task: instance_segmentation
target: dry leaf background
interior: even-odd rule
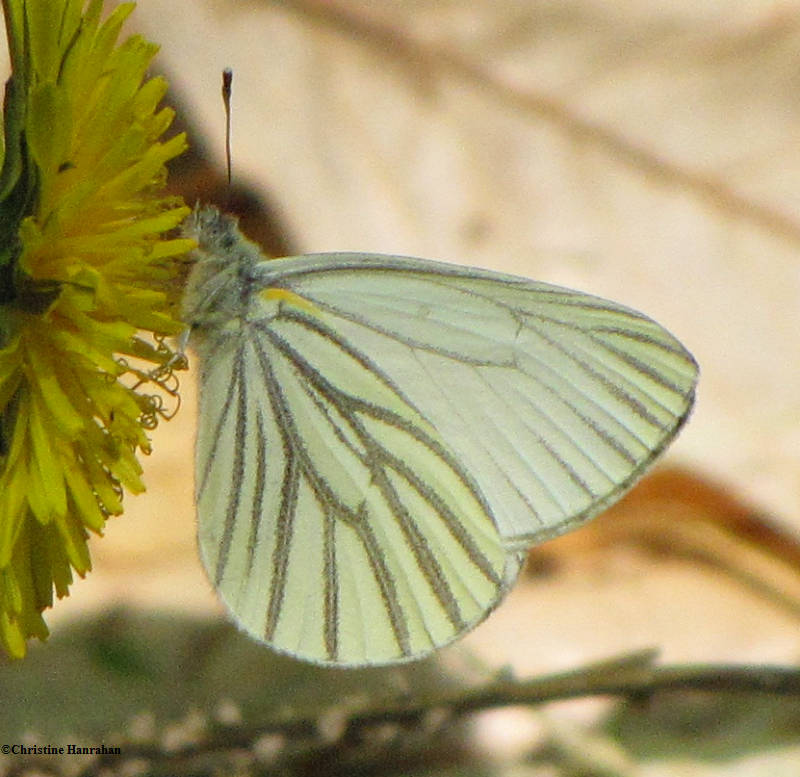
[[[352,250],[415,255],[502,270],[596,293],[641,309],[673,331],[694,352],[702,371],[695,414],[667,455],[659,487],[629,499],[612,514],[539,556],[532,573],[465,643],[492,667],[508,662],[522,675],[567,667],[622,651],[658,646],[665,660],[796,662],[800,653],[800,586],[794,549],[800,536],[800,2],[775,2],[542,0],[373,2],[305,0],[141,0],[132,24],[163,46],[158,64],[167,74],[196,140],[220,167],[224,152],[219,83],[223,66],[235,70],[233,132],[234,177],[271,203],[280,238],[298,252]],[[196,559],[191,492],[193,385],[186,377],[184,407],[176,420],[158,430],[148,468],[148,494],[129,500],[125,517],[110,522],[105,541],[95,543],[95,570],[53,614],[55,628],[77,614],[115,602],[199,612],[220,610]],[[727,767],[649,767],[645,775],[797,774],[776,769],[800,762],[799,752],[771,761],[745,759]],[[774,528],[775,546],[730,527],[733,519]],[[497,744],[510,729],[499,723],[487,736]]]

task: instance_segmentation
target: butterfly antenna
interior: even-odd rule
[[[230,67],[223,69],[222,78],[222,96],[225,109],[226,124],[225,137],[225,145],[228,189],[230,193],[231,181],[231,99],[233,72]]]

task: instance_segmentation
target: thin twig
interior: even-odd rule
[[[800,697],[800,667],[766,665],[732,665],[720,664],[654,665],[656,651],[643,651],[561,673],[525,680],[503,677],[481,686],[433,693],[429,696],[387,700],[372,700],[359,709],[345,709],[340,735],[332,741],[321,736],[321,722],[326,716],[339,711],[335,707],[315,713],[266,721],[255,725],[232,726],[212,731],[200,742],[170,753],[157,745],[128,744],[123,748],[125,760],[142,759],[151,763],[158,773],[168,773],[175,768],[235,751],[251,751],[255,742],[270,735],[281,737],[287,743],[285,758],[291,761],[296,759],[329,758],[348,744],[365,741],[376,728],[395,725],[404,730],[416,729],[432,719],[452,723],[470,714],[506,706],[531,705],[580,697],[605,696],[642,699],[658,692],[705,691],[712,693],[757,693]],[[92,777],[119,760],[119,755],[99,759],[82,776]]]

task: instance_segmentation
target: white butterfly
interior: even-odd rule
[[[527,547],[579,526],[623,495],[676,434],[690,412],[698,372],[693,358],[674,337],[644,315],[597,297],[508,275],[417,259],[369,254],[333,253],[268,260],[240,234],[234,220],[211,207],[195,211],[185,230],[199,242],[184,299],[184,316],[202,367],[196,473],[200,550],[207,572],[237,623],[255,638],[286,654],[323,664],[355,666],[417,660],[473,628],[498,604],[517,576]]]

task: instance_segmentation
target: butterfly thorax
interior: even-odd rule
[[[234,327],[248,318],[249,310],[253,303],[254,267],[264,258],[257,246],[243,237],[234,218],[221,213],[215,207],[208,206],[194,210],[184,226],[184,234],[196,240],[198,245],[193,254],[194,264],[188,278],[183,298],[183,320],[198,334],[211,330],[217,332]]]

